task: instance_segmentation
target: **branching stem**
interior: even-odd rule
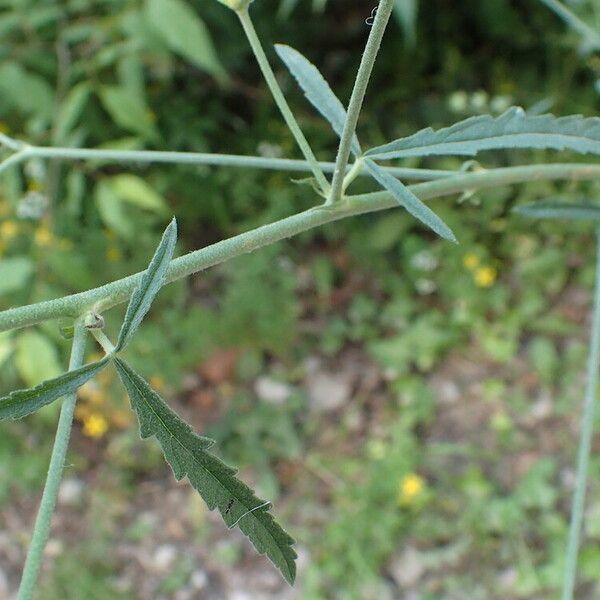
[[[301,130],[282,92],[267,58],[257,34],[247,8],[236,12],[253,51],[266,82],[277,105],[290,131],[294,137],[310,167],[323,193],[329,193],[330,186],[319,166],[316,158],[309,144]]]
[[[576,578],[578,553],[584,514],[586,488],[588,479],[588,471],[596,403],[596,396],[598,385],[598,373],[600,358],[600,228],[596,231],[597,239],[595,289],[593,310],[592,327],[588,357],[587,376],[584,404],[581,420],[581,428],[577,462],[577,470],[575,491],[573,496],[570,526],[566,557],[565,572],[562,600],[573,600]]]
[[[52,515],[55,507],[71,431],[76,399],[76,394],[70,394],[64,398],[61,410],[45,486],[35,523],[32,538],[29,547],[18,594],[18,600],[30,600],[33,596],[42,561],[43,553],[49,534]],[[75,327],[75,333],[73,339],[69,370],[73,370],[83,365],[84,358],[86,331],[79,321]]]
[[[208,246],[173,260],[167,273],[167,281],[171,282],[224,262],[230,259],[327,223],[357,215],[397,207],[397,202],[387,191],[346,197],[345,201],[331,206],[319,206]],[[572,180],[600,179],[600,165],[565,163],[502,168],[472,173],[459,173],[452,177],[414,185],[410,188],[420,199],[425,200],[470,191],[532,181],[565,179]],[[53,300],[0,312],[0,331],[18,328],[61,317],[74,317],[92,309],[99,313],[128,299],[143,273],[138,273],[106,285],[80,293]]]
[[[93,149],[31,146],[22,146],[19,150],[0,163],[0,172],[32,158],[69,160],[76,161],[108,161],[122,163],[159,163],[254,168],[280,171],[301,172],[311,172],[311,167],[307,161],[279,158],[270,158],[253,156],[167,151]],[[391,174],[402,179],[429,180],[453,175],[456,171],[393,167],[383,167]],[[336,163],[319,161],[318,166],[322,172],[333,172]]]
[[[354,87],[347,110],[347,115],[338,150],[330,194],[327,203],[332,204],[339,200],[342,193],[343,181],[351,150],[352,138],[355,133],[360,113],[368,84],[381,43],[389,19],[394,5],[394,0],[380,0],[376,16],[361,60]]]

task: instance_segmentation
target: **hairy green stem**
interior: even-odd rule
[[[394,0],[381,0],[378,7],[376,16],[361,60],[354,87],[347,110],[347,114],[337,153],[336,164],[333,176],[331,191],[327,203],[331,204],[337,202],[342,195],[343,181],[351,150],[352,139],[355,132],[369,81],[385,30],[394,5]]]
[[[173,260],[167,273],[167,280],[171,282],[262,247],[330,222],[357,215],[398,207],[397,201],[386,191],[348,197],[345,201],[332,206],[319,206],[208,246]],[[503,168],[472,173],[460,173],[452,177],[414,185],[409,188],[421,199],[426,200],[462,192],[532,181],[564,179],[573,180],[600,179],[600,165],[566,163]],[[106,285],[76,294],[53,300],[7,310],[0,313],[0,331],[19,328],[60,317],[76,316],[88,310],[102,311],[127,300],[143,274],[137,273]]]
[[[309,144],[299,126],[282,92],[267,58],[257,34],[247,8],[236,12],[241,23],[265,80],[278,107],[288,127],[309,165],[322,191],[326,193],[329,191],[329,183],[320,168],[317,160]]]
[[[11,166],[18,164],[32,158],[50,159],[104,161],[140,163],[161,163],[222,166],[265,169],[278,171],[311,172],[311,167],[307,161],[288,159],[238,155],[166,151],[146,151],[49,147],[26,146],[0,163],[0,173]],[[397,177],[419,180],[430,180],[454,175],[455,171],[396,167],[383,167],[391,174]],[[318,162],[319,168],[324,172],[333,172],[336,163],[328,162]]]
[[[592,326],[588,356],[587,377],[584,404],[581,421],[581,428],[577,462],[577,470],[575,491],[573,497],[569,535],[567,548],[562,600],[573,600],[576,578],[577,560],[584,515],[585,499],[595,411],[598,382],[598,373],[600,358],[600,227],[596,231],[597,239],[595,289]]]
[[[70,436],[76,399],[76,394],[70,394],[64,398],[61,410],[46,481],[29,548],[18,593],[17,600],[30,600],[34,592],[41,565],[44,550],[49,534],[52,516],[56,502]],[[83,365],[85,347],[86,331],[79,321],[75,329],[69,366],[69,370],[73,370]]]
[[[115,348],[113,344],[107,336],[106,336],[102,330],[98,329],[92,329],[91,332],[96,340],[100,345],[106,354],[112,354]]]

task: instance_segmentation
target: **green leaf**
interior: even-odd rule
[[[373,148],[366,152],[366,156],[379,160],[434,155],[461,155],[472,156],[483,150],[510,148],[545,148],[557,150],[569,149],[579,153],[589,153],[600,154],[600,117],[583,118],[580,114],[557,118],[552,115],[528,116],[522,108],[512,107],[499,117],[495,118],[489,115],[472,117],[448,127],[435,131],[430,128],[424,129],[409,137],[399,139],[384,145]]]
[[[0,259],[0,296],[18,291],[24,287],[31,277],[34,271],[34,267],[32,262],[29,258],[22,256]]]
[[[416,39],[416,25],[418,9],[418,0],[395,0],[394,5],[394,13],[405,35],[407,46],[414,46]]]
[[[600,221],[600,204],[582,201],[578,202],[553,200],[548,200],[530,203],[515,207],[512,212],[525,217],[545,219],[554,219],[577,220]]]
[[[141,178],[137,176],[129,174],[120,174],[106,180],[108,184],[117,196],[129,203],[138,207],[163,215],[169,211],[168,207],[163,197],[159,194]]]
[[[288,45],[275,44],[275,50],[296,80],[311,104],[318,110],[320,114],[328,120],[336,133],[341,137],[346,119],[346,110],[339,99],[335,95],[326,81],[316,67],[299,52]],[[352,139],[352,152],[359,157],[362,153],[356,134]]]
[[[135,223],[129,218],[124,209],[122,200],[107,183],[103,181],[99,181],[94,188],[94,200],[101,219],[105,225],[122,237],[126,239],[130,239],[134,236],[135,230]]]
[[[67,136],[76,125],[83,111],[91,93],[91,87],[89,82],[83,82],[76,85],[70,90],[61,104],[58,113],[53,134],[53,139],[56,144],[64,142]]]
[[[129,395],[132,408],[135,412],[139,422],[140,434],[143,439],[153,436],[157,438],[167,461],[172,468],[177,481],[187,476],[191,484],[201,495],[211,510],[218,508],[227,526],[231,528],[237,525],[253,544],[259,553],[264,553],[280,570],[287,581],[293,583],[295,576],[295,564],[296,554],[292,547],[294,540],[277,524],[268,510],[268,504],[257,498],[249,487],[235,477],[235,470],[229,467],[208,451],[214,442],[208,438],[197,435],[163,400],[131,367],[117,357],[113,357],[117,371]]]
[[[53,115],[54,95],[52,89],[44,78],[23,68],[18,62],[8,61],[0,64],[0,96],[7,105],[13,106],[23,114],[40,117],[47,123]]]
[[[128,87],[115,85],[110,86],[102,86],[99,91],[99,96],[103,106],[114,122],[116,124],[124,129],[140,134],[149,138],[157,137],[157,132],[154,126],[152,114],[145,101],[142,95]]]
[[[204,23],[187,3],[181,0],[147,0],[145,7],[148,21],[160,36],[168,48],[189,60],[196,66],[221,79],[226,79],[226,74],[217,56],[208,31]]]
[[[62,370],[56,346],[44,335],[34,330],[28,330],[17,337],[16,347],[15,364],[20,377],[25,382],[27,386],[34,386],[43,381],[51,379],[58,376]]]
[[[4,397],[0,398],[0,420],[7,419],[19,419],[34,412],[51,403],[61,397],[74,392],[101,371],[108,363],[108,356],[100,361],[86,365],[78,369],[63,374],[53,379],[47,380],[33,388],[15,391]]]
[[[456,237],[450,228],[407,187],[372,161],[368,159],[364,163],[366,169],[373,178],[393,195],[400,205],[404,207],[407,211],[444,239],[457,243]]]
[[[150,307],[156,295],[164,283],[164,278],[173,255],[177,236],[177,225],[174,218],[167,227],[147,269],[142,276],[139,285],[132,294],[120,332],[115,352],[122,350],[137,330]]]

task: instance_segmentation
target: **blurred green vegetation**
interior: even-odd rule
[[[299,583],[303,598],[386,598],[413,585],[392,573],[408,561],[406,547],[418,556],[420,599],[549,598],[559,587],[569,496],[565,473],[571,468],[584,362],[587,294],[594,276],[589,254],[594,237],[586,224],[527,223],[509,214],[515,203],[553,195],[595,197],[599,184],[535,183],[436,201],[436,209],[462,242],[456,247],[435,239],[404,212],[394,211],[336,223],[165,288],[131,349],[131,361],[189,415],[199,430],[216,438],[224,458],[243,468],[253,468],[263,494],[282,503],[290,528],[311,557]],[[267,92],[234,16],[214,1],[169,2],[164,15],[159,0],[3,0],[0,4],[0,128],[35,144],[297,156],[297,150]],[[221,168],[31,162],[0,177],[0,308],[29,303],[92,287],[143,268],[172,212],[179,218],[182,253],[311,206],[316,200],[286,174]],[[361,140],[375,144],[429,125],[441,126],[472,114],[501,112],[511,103],[561,114],[598,112],[598,55],[582,52],[578,38],[537,1],[422,1],[413,46],[394,21],[385,39],[360,123]],[[132,500],[139,480],[168,476],[157,452],[140,443],[117,383],[108,376],[84,390],[77,414],[81,431],[71,456],[81,477],[101,463],[104,502]],[[349,97],[365,38],[370,5],[330,0],[324,12],[313,12],[312,2],[302,0],[286,18],[278,17],[278,0],[255,0],[251,10],[266,46],[282,41],[299,49],[319,67],[343,101]],[[121,567],[108,556],[120,529],[108,517],[107,529],[77,536],[81,545],[67,548],[44,579],[43,598],[120,598],[111,581]],[[26,421],[4,426],[0,442],[0,507],[41,489],[57,408],[51,407]],[[54,375],[65,363],[68,346],[55,322],[30,330],[0,335],[0,387],[2,392]],[[381,374],[377,389],[360,394],[326,417],[310,406],[305,383],[315,358],[340,371],[349,351],[354,349]],[[332,160],[336,141],[281,68],[275,68],[318,158]],[[600,529],[597,518],[589,527],[582,569],[582,597],[594,598],[600,586]],[[466,376],[478,397],[457,398],[457,414],[436,402],[438,369],[451,381]],[[255,383],[265,375],[291,388],[284,403],[261,401]],[[514,152],[484,155],[483,167],[545,160],[551,154]],[[160,593],[171,594],[189,576],[189,563],[163,582]],[[597,499],[600,460],[592,463],[590,514],[600,515]],[[195,33],[195,43],[184,47],[170,16]],[[459,160],[445,159],[408,165],[460,168]],[[531,415],[544,396],[552,399],[543,419]],[[119,321],[113,310],[106,315],[110,334]],[[475,364],[474,374],[464,374],[464,362]]]

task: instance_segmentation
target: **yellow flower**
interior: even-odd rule
[[[108,429],[108,423],[104,416],[97,413],[91,413],[84,421],[83,430],[84,434],[90,437],[98,439],[104,436]]]
[[[110,262],[118,262],[122,257],[121,251],[117,247],[113,246],[112,246],[107,249],[106,254],[106,259]]]
[[[398,505],[405,506],[412,504],[417,497],[421,494],[425,486],[425,480],[414,472],[405,476],[400,483],[398,493]]]
[[[475,271],[474,276],[475,282],[478,287],[487,288],[491,287],[494,283],[497,277],[497,271],[491,267],[487,266],[479,268]]]
[[[38,246],[45,247],[50,246],[53,240],[53,235],[50,230],[46,227],[43,226],[36,229],[34,233],[34,237],[35,241]]]
[[[19,230],[19,226],[16,222],[12,221],[4,221],[0,226],[0,237],[7,239],[9,239],[13,237],[17,234]]]
[[[474,254],[473,253],[469,253],[464,256],[463,260],[463,264],[467,269],[472,270],[478,267],[480,262],[478,257]]]

